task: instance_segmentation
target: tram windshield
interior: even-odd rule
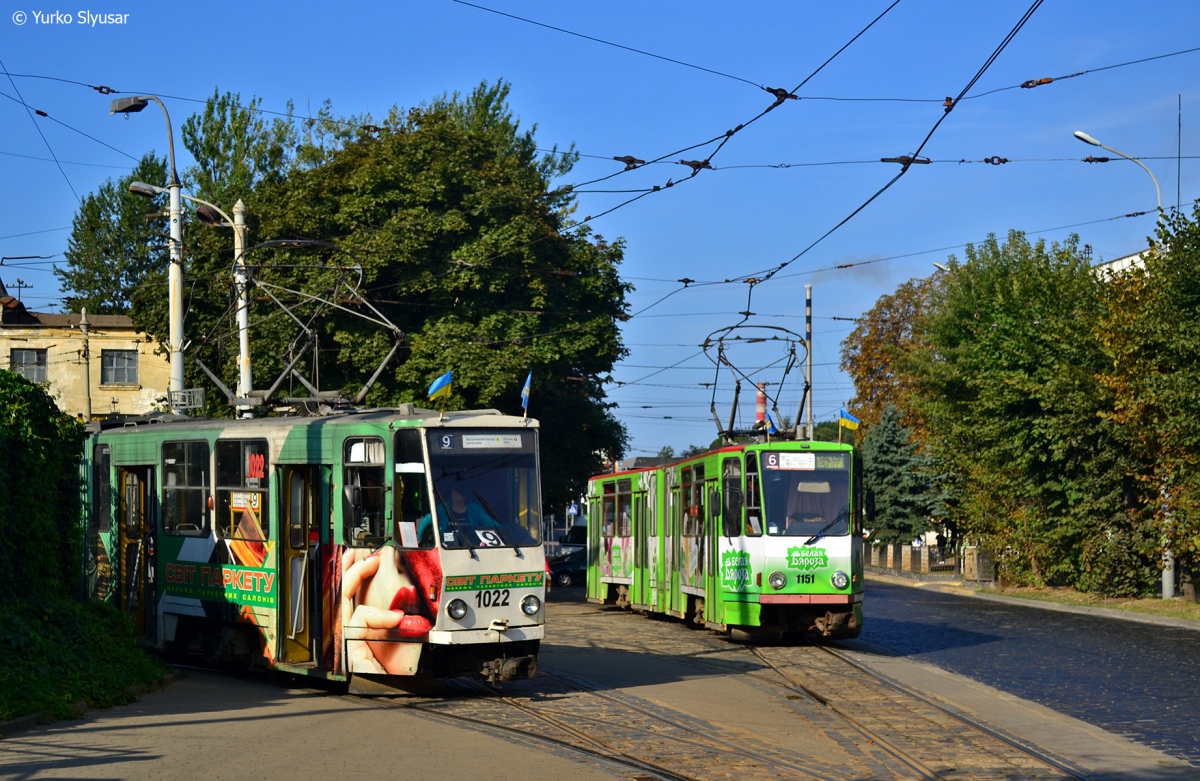
[[[795,452],[768,452],[761,453],[763,495],[767,534],[774,536],[805,537],[813,540],[826,536],[846,536],[850,530],[849,473],[850,456],[845,453]]]
[[[483,430],[442,428],[427,431],[429,460],[434,491],[433,502],[441,544],[446,548],[525,547],[540,544],[541,519],[535,431],[518,429]]]

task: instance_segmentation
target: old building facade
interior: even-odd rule
[[[0,365],[33,381],[46,384],[62,410],[85,420],[114,415],[136,415],[166,408],[170,371],[168,357],[158,353],[152,340],[135,329],[130,317],[119,315],[51,314],[31,312],[18,300],[8,295],[0,282]]]

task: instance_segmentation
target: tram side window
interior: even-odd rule
[[[692,469],[688,467],[682,470],[680,498],[681,496],[681,536],[694,536],[694,508],[692,504]]]
[[[432,548],[435,543],[427,485],[421,434],[417,429],[402,429],[397,432],[395,440],[395,496],[396,540],[401,547],[412,548]]]
[[[746,485],[745,500],[746,514],[745,533],[750,536],[761,536],[763,528],[759,483],[759,477],[757,457],[756,453],[747,453],[746,458]]]
[[[93,452],[93,484],[94,488],[93,507],[93,528],[102,533],[111,532],[112,511],[111,466],[110,447],[106,445],[97,445]]]
[[[209,524],[207,505],[210,490],[209,479],[209,445],[207,441],[178,441],[163,443],[162,451],[164,483],[163,488],[163,528],[165,533],[198,536],[208,534]]]
[[[216,490],[216,526],[220,537],[237,540],[250,544],[231,546],[240,561],[251,566],[260,566],[266,551],[253,543],[262,543],[269,539],[268,508],[268,446],[265,440],[218,441],[215,446],[217,483]]]
[[[385,470],[384,442],[378,438],[352,438],[346,440],[344,447],[344,538],[347,545],[359,547],[379,547],[385,540],[384,520]]]
[[[632,536],[632,515],[633,509],[631,480],[626,479],[617,482],[617,502],[618,510],[616,537],[627,538]]]
[[[707,519],[705,512],[705,471],[703,465],[695,465],[693,472],[693,497],[692,501],[693,523],[692,535],[698,535],[703,534]]]
[[[616,531],[617,505],[616,486],[612,482],[603,484],[602,511],[602,522],[601,533],[604,538],[612,538]]]

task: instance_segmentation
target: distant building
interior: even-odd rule
[[[88,315],[87,351],[90,356],[87,368],[90,375],[90,398],[84,383],[85,338],[80,327],[81,314],[48,314],[29,312],[19,300],[8,295],[0,281],[0,365],[35,382],[45,383],[63,411],[87,419],[114,415],[138,415],[164,408],[169,386],[170,366],[166,356],[156,354],[153,342],[135,329],[130,318],[122,315]]]
[[[1102,275],[1106,274],[1113,275],[1121,273],[1131,268],[1140,268],[1144,266],[1144,259],[1151,250],[1145,250],[1140,252],[1103,262],[1094,265],[1093,268],[1097,273]]]

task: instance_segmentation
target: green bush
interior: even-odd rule
[[[109,605],[77,603],[82,575],[82,511],[79,468],[84,427],[60,411],[44,388],[6,370],[0,370],[0,515],[0,722],[33,712],[52,718],[69,718],[75,714],[74,705],[81,702],[100,707],[131,701],[130,685],[150,685],[160,680],[166,667],[137,647],[129,619]]]
[[[93,707],[105,707],[130,702],[135,698],[128,688],[136,684],[150,686],[160,681],[167,668],[136,645],[129,619],[113,607],[99,603],[81,604],[69,598],[59,597],[18,603],[0,604],[0,722],[33,712],[48,718],[71,718],[75,716],[74,704],[84,702]]]

